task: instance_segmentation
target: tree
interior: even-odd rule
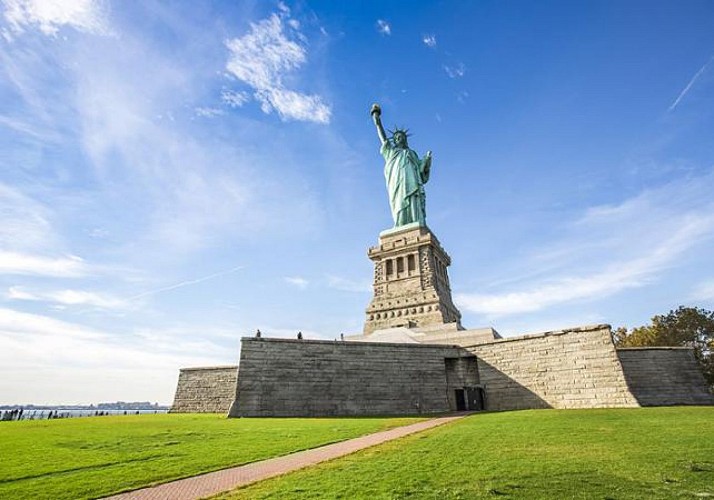
[[[693,347],[695,357],[700,365],[708,384],[714,386],[714,312],[695,307],[680,306],[677,310],[671,310],[667,315],[657,315],[653,317],[651,325],[637,327],[628,332],[626,328],[620,327],[613,332],[613,337],[616,347],[671,346]]]

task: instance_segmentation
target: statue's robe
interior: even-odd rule
[[[395,147],[389,140],[383,143],[380,151],[385,160],[384,172],[392,215],[396,227],[415,222],[425,225],[425,191],[423,185],[428,181],[430,168],[430,158],[419,159],[417,154],[412,149]]]

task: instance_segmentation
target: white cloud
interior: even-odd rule
[[[43,34],[55,36],[62,27],[66,26],[84,32],[95,34],[109,34],[108,19],[108,2],[96,0],[2,0],[4,8],[4,16],[15,33],[20,33],[30,27],[37,27]]]
[[[86,403],[110,400],[155,400],[159,394],[161,403],[170,403],[175,387],[178,368],[186,366],[205,366],[234,363],[231,350],[212,341],[196,341],[194,336],[182,331],[145,329],[117,334],[46,316],[26,313],[0,307],[0,364],[3,368],[3,375],[0,379],[1,403],[33,402],[47,404]],[[202,337],[207,339],[211,326],[193,324],[189,330],[202,332]]]
[[[227,64],[227,69],[235,76],[242,81],[257,89],[266,89],[282,85],[282,76],[285,71],[297,68],[306,61],[306,51],[301,45],[287,37],[283,27],[282,19],[278,15],[274,14],[268,18],[251,24],[251,31],[242,37],[229,40],[225,43],[231,52],[231,57]]]
[[[386,21],[382,19],[378,19],[376,23],[376,27],[378,32],[382,34],[387,36],[391,35],[391,28],[390,24]]]
[[[56,244],[56,240],[51,222],[52,213],[48,207],[14,188],[0,183],[0,248],[24,250],[45,249],[52,247]]]
[[[211,118],[225,114],[225,112],[221,109],[206,107],[198,107],[194,109],[197,116],[207,118]]]
[[[573,225],[571,237],[533,257],[530,266],[537,269],[549,266],[549,274],[554,277],[547,280],[529,279],[516,290],[492,293],[462,293],[455,296],[456,302],[465,310],[494,317],[544,310],[553,305],[582,300],[592,300],[613,295],[629,288],[641,287],[655,282],[665,270],[676,265],[690,250],[714,238],[714,205],[709,194],[714,186],[714,173],[703,177],[672,183],[657,189],[647,191],[618,205],[592,207]]]
[[[334,275],[327,275],[328,287],[342,291],[362,293],[368,293],[372,291],[372,284],[367,280],[363,280],[357,281]]]
[[[436,47],[437,43],[435,35],[431,34],[429,35],[423,35],[423,36],[422,40],[424,44],[431,48]]]
[[[88,340],[94,340],[105,339],[109,337],[106,333],[101,332],[79,325],[66,322],[45,316],[26,313],[4,308],[0,308],[0,333],[23,336],[39,333],[47,335],[52,335],[58,338]]]
[[[78,305],[85,306],[92,306],[107,309],[114,309],[126,307],[128,303],[124,300],[120,299],[103,294],[81,290],[73,290],[69,289],[61,290],[38,292],[31,292],[19,287],[11,287],[6,294],[7,299],[49,302],[61,305],[74,306]]]
[[[249,95],[245,92],[239,92],[227,89],[224,89],[221,94],[221,98],[224,103],[233,108],[239,108],[243,106],[249,99]]]
[[[284,14],[286,15],[290,15],[291,10],[290,9],[284,2],[280,1],[277,4],[278,9]]]
[[[457,65],[453,66],[448,65],[444,65],[443,67],[445,71],[450,78],[459,78],[464,76],[466,71],[466,66],[462,63],[458,63]]]
[[[7,298],[13,300],[40,300],[37,294],[30,293],[23,290],[17,287],[11,287],[8,291],[6,295]]]
[[[261,103],[261,108],[265,113],[269,113],[274,108],[283,119],[292,119],[300,121],[313,121],[319,123],[329,123],[331,115],[331,111],[329,107],[323,103],[319,96],[307,95],[289,90],[277,88],[256,92],[256,96]]]
[[[701,237],[700,228],[691,226],[663,241],[659,246],[652,248],[650,253],[632,261],[623,261],[608,266],[600,272],[583,276],[564,277],[550,282],[543,283],[534,288],[525,291],[493,295],[467,294],[460,294],[455,297],[456,302],[467,311],[495,316],[538,311],[553,305],[585,299],[590,300],[611,295],[629,288],[640,287],[652,282],[658,272],[671,263],[673,259],[687,249],[691,238]],[[702,221],[708,230],[714,227],[714,219]]]
[[[12,252],[0,251],[0,274],[32,275],[54,277],[80,277],[89,274],[89,267],[81,258],[76,256],[50,257]]]
[[[284,277],[285,282],[286,282],[301,289],[305,289],[309,285],[309,281],[304,278],[297,276],[293,277]]]
[[[319,123],[330,123],[331,108],[324,103],[321,96],[305,94],[286,88],[283,79],[285,74],[302,66],[307,61],[307,53],[303,45],[292,39],[286,30],[281,16],[273,14],[268,18],[251,24],[251,31],[242,37],[231,39],[225,43],[231,53],[226,68],[234,76],[254,89],[254,96],[260,103],[265,114],[275,110],[283,120],[312,121]],[[293,37],[299,40],[304,38],[294,25],[290,25],[294,32]]]

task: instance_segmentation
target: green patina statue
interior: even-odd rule
[[[407,143],[408,131],[398,128],[393,131],[392,138],[388,138],[381,122],[381,109],[378,104],[374,104],[371,109],[371,114],[382,144],[380,151],[385,160],[384,172],[389,198],[390,205],[395,228],[413,223],[425,225],[426,214],[425,209],[425,195],[424,184],[428,182],[432,157],[429,150],[421,161],[416,152],[409,148]]]

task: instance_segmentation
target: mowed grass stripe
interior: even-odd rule
[[[442,427],[395,441],[308,469],[243,488],[219,497],[223,499],[314,499],[440,499],[505,498],[543,499],[579,498],[588,499],[637,499],[714,498],[714,407],[576,410],[547,410],[478,414]]]
[[[94,498],[167,481],[287,454],[423,420],[414,418],[227,419],[221,415],[189,415],[172,414],[84,418],[44,421],[3,422],[0,426],[0,498],[67,499]]]

